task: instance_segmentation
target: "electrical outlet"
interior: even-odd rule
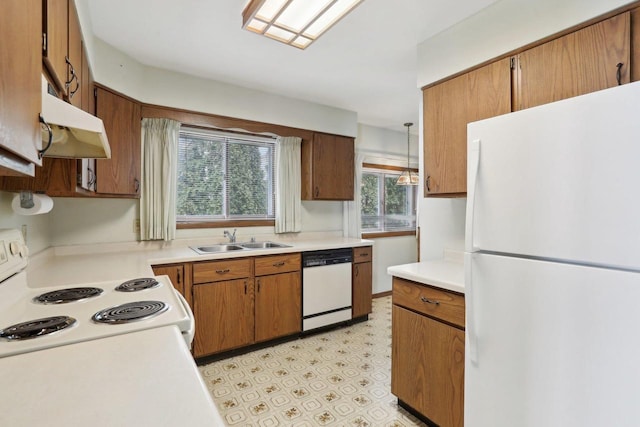
[[[27,242],[27,225],[25,224],[24,223],[21,227],[21,232],[23,236],[23,239],[26,245]]]
[[[140,234],[140,220],[139,218],[135,218],[134,220],[133,229],[134,233]]]

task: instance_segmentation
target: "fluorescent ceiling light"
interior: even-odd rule
[[[355,7],[364,0],[250,0],[243,12],[243,28],[301,49],[305,49]]]

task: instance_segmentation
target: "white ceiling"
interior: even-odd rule
[[[241,29],[241,13],[247,0],[87,0],[94,35],[144,64],[357,112],[360,123],[403,131],[403,123],[409,121],[417,123],[420,91],[417,87],[417,58],[416,47],[420,42],[445,29],[494,2],[494,0],[366,0],[308,48],[300,50]]]

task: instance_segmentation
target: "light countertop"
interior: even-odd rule
[[[73,426],[120,426],[133,425],[141,427],[174,426],[224,426],[223,422],[178,329],[173,325],[48,349],[0,359],[0,375],[5,383],[0,401],[1,425],[17,427],[44,425],[52,427]]]
[[[420,262],[393,266],[388,267],[387,272],[389,275],[440,288],[464,294],[465,290],[464,281],[464,267],[462,258],[454,254],[447,254],[443,259],[437,260],[424,261]]]
[[[0,373],[12,384],[20,384],[25,393],[12,393],[9,399],[0,399],[0,413],[11,417],[7,420],[14,426],[28,426],[41,419],[42,413],[57,414],[49,419],[49,425],[121,425],[134,424],[142,426],[205,425],[224,425],[198,373],[193,360],[176,327],[163,327],[29,353],[15,357],[0,359]],[[177,240],[170,242],[139,242],[53,247],[31,257],[26,271],[28,287],[70,286],[154,276],[151,265],[156,265],[242,257],[247,257],[350,247],[371,246],[373,241],[328,235],[305,239],[299,238],[278,240],[292,247],[227,252],[201,255],[188,247],[221,243],[219,239]],[[29,409],[32,402],[21,397],[27,394],[47,404],[35,411]],[[60,408],[48,404],[61,400],[48,398],[53,394],[67,396]],[[84,410],[74,412],[71,407],[87,403]],[[26,375],[11,381],[14,372],[21,372]],[[63,360],[61,365],[52,366],[49,360]],[[73,371],[79,366],[89,366],[89,370]],[[112,353],[105,351],[114,348],[126,349]],[[111,404],[103,404],[105,393]],[[7,402],[11,403],[11,409],[3,410]],[[173,409],[152,412],[159,407]],[[93,391],[100,392],[102,396],[95,397]],[[134,363],[129,360],[135,352]],[[119,364],[122,368],[114,369]]]
[[[312,239],[289,241],[281,241],[291,247],[224,252],[200,255],[188,246],[192,246],[219,243],[219,241],[196,242],[174,241],[162,247],[158,242],[139,242],[131,243],[58,247],[50,248],[32,257],[27,270],[28,287],[36,288],[54,286],[87,284],[114,280],[128,280],[134,278],[153,276],[152,265],[156,265],[221,259],[290,253],[348,247],[370,246],[374,243],[370,240],[338,237],[325,237]]]

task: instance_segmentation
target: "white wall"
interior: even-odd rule
[[[632,2],[625,0],[501,0],[467,19],[418,45],[418,87],[423,86],[560,31]],[[420,247],[420,260],[441,258],[445,249],[464,250],[464,230],[466,199],[446,199],[420,198],[418,221],[421,232]],[[424,165],[422,132],[423,122],[420,126],[420,164]],[[423,194],[424,176],[421,169],[421,184],[418,194]],[[421,105],[420,117],[423,118]]]
[[[99,243],[132,242],[137,241],[137,236],[134,232],[134,220],[139,217],[139,201],[130,199],[70,198],[54,198],[55,206],[50,214],[51,220],[50,241],[52,246],[58,246]],[[414,236],[374,239],[373,272],[373,292],[378,293],[391,290],[391,279],[386,272],[387,266],[417,262],[417,244]],[[370,160],[380,163],[406,165],[406,133],[398,132],[359,124],[356,142],[356,149],[367,153]],[[343,203],[326,201],[302,201],[302,233],[322,232],[342,234]],[[194,229],[178,230],[176,234],[177,239],[197,239],[210,237],[212,241],[223,241],[222,229]],[[237,236],[241,241],[255,235],[276,238],[272,227],[248,227],[238,229]],[[411,164],[417,164],[417,136],[411,135]]]
[[[406,166],[407,133],[401,132],[359,124],[358,129],[358,136],[356,140],[356,150],[366,154],[365,161],[371,163],[400,166]],[[392,286],[391,278],[386,271],[389,266],[417,262],[417,244],[415,236],[402,236],[400,237],[389,237],[374,239],[373,262],[373,294],[390,291]],[[418,166],[418,140],[417,135],[410,135],[410,163],[413,168]]]
[[[0,228],[16,228],[21,230],[24,224],[26,227],[26,242],[31,254],[33,254],[45,249],[51,245],[50,225],[51,213],[39,215],[24,216],[15,214],[10,206],[15,193],[0,191]]]
[[[100,83],[130,96],[142,102],[214,114],[331,133],[355,137],[357,133],[357,114],[354,112],[215,81],[147,66],[141,64],[99,39],[93,38],[94,56],[93,68],[95,80]]]
[[[463,21],[424,41],[418,45],[418,67],[417,86],[421,87],[505,53],[533,42],[632,2],[627,0],[500,0]]]

